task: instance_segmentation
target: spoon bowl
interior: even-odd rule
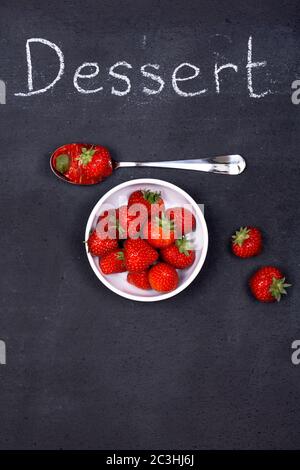
[[[70,144],[66,144],[55,149],[52,153],[49,160],[50,168],[54,175],[59,179],[65,182],[73,185],[86,186],[90,186],[96,184],[97,184],[102,181],[87,183],[82,183],[73,181],[66,177],[62,172],[58,171],[55,165],[55,162],[57,157],[60,153],[61,152],[65,152],[66,147],[72,148],[70,147],[75,146],[80,146],[83,148],[92,148],[95,146],[91,144],[81,143],[72,143]],[[112,160],[111,159],[112,169],[114,170],[118,167],[116,163]]]

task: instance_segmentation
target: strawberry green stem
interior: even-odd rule
[[[236,246],[236,244],[240,247],[242,246],[245,240],[249,238],[250,234],[249,236],[250,229],[249,229],[246,227],[241,227],[240,230],[236,231],[234,235],[232,237],[233,242]]]
[[[77,160],[84,166],[91,162],[94,154],[95,154],[96,150],[92,147],[89,149],[82,147],[81,152],[82,150],[82,152],[78,158],[77,156]]]
[[[285,279],[284,277],[280,279],[273,277],[272,283],[269,290],[273,297],[279,302],[281,298],[282,295],[286,295],[287,294],[286,289],[287,288],[291,286],[291,284],[289,284],[285,283]]]
[[[159,192],[155,192],[148,190],[143,190],[142,192],[144,199],[150,203],[151,204],[155,204],[161,197],[161,193]]]

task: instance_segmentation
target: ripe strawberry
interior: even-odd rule
[[[103,211],[98,218],[97,225],[97,231],[100,238],[107,238],[118,239],[119,231],[118,233],[116,219],[117,221],[117,210],[113,209],[110,209]]]
[[[174,244],[171,245],[162,249],[160,253],[163,260],[167,263],[178,269],[184,269],[190,266],[194,263],[195,257],[195,252],[192,248],[191,242],[184,238],[182,239],[177,239]]]
[[[78,144],[74,143],[60,147],[54,155],[54,165],[57,171],[63,174],[71,182],[79,184],[94,184],[101,181],[112,173],[113,169],[112,160],[108,149],[100,145],[90,146],[87,144]]]
[[[137,239],[127,239],[124,244],[125,264],[128,271],[133,272],[138,272],[145,271],[152,264],[158,259],[158,255],[157,251],[148,244],[145,240],[139,238]]]
[[[169,219],[174,221],[175,232],[176,231],[180,237],[196,229],[196,221],[195,217],[192,212],[185,208],[181,207],[175,207],[167,210],[166,215]]]
[[[98,222],[100,222],[105,219],[106,219],[106,222],[109,222],[111,218],[116,217],[116,212],[118,212],[114,209],[108,209],[106,210],[105,210],[100,214],[98,218]]]
[[[175,238],[174,226],[174,222],[170,220],[163,214],[160,216],[150,220],[148,222],[144,227],[143,232],[143,238],[147,240],[150,245],[156,248],[163,248],[170,245],[174,242]]]
[[[106,238],[101,238],[97,232],[97,230],[94,230],[90,235],[87,241],[88,249],[90,253],[94,256],[98,256],[101,257],[117,248],[118,248],[118,242],[116,239]]]
[[[129,208],[125,205],[117,209],[117,226],[119,233],[119,238],[139,238],[141,229],[147,218],[147,214],[146,211],[135,211],[133,207]]]
[[[128,208],[136,204],[141,204],[147,209],[149,217],[153,214],[153,216],[158,215],[164,210],[164,202],[161,196],[161,192],[155,192],[148,190],[137,190],[132,193],[129,197],[128,202]]]
[[[292,286],[289,284],[285,283],[285,278],[280,270],[275,267],[270,266],[266,266],[261,268],[251,277],[249,282],[250,288],[252,293],[256,299],[262,302],[274,302],[275,300],[280,301],[281,295],[287,293],[285,288]]]
[[[105,255],[100,259],[99,264],[100,268],[103,273],[104,274],[109,275],[109,274],[125,272],[126,270],[125,264],[124,261],[124,250],[122,250],[118,248],[113,251],[112,251]]]
[[[149,275],[149,282],[152,288],[160,292],[168,292],[173,290],[177,288],[179,280],[177,272],[174,267],[162,262],[160,262],[150,268]]]
[[[141,289],[147,290],[151,289],[151,287],[148,278],[148,271],[141,271],[143,272],[128,273],[127,277],[127,281],[131,284]]]
[[[258,255],[262,249],[262,236],[261,232],[258,228],[252,227],[241,227],[232,237],[232,250],[235,255],[242,258],[246,258]]]

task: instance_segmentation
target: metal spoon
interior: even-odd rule
[[[177,169],[200,171],[223,174],[224,175],[238,175],[242,173],[246,167],[246,163],[244,159],[241,155],[235,154],[237,155],[228,155],[198,159],[171,161],[135,162],[113,162],[113,166],[114,170],[119,168],[128,167],[153,167]],[[54,154],[60,149],[56,149],[52,154],[50,160],[50,167],[54,174],[60,179],[72,184],[79,184],[68,180],[63,174],[57,171],[54,165]]]
[[[243,172],[246,166],[246,163],[244,159],[241,155],[226,155],[224,156],[211,157],[202,159],[181,160],[175,161],[146,162],[115,162],[115,168],[126,167],[154,167],[178,169],[200,171],[223,174],[237,175]]]

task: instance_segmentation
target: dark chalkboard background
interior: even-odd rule
[[[0,105],[1,167],[0,175],[1,263],[0,336],[7,344],[7,366],[0,366],[0,447],[34,449],[57,448],[98,449],[171,448],[207,449],[248,448],[298,448],[300,444],[300,368],[291,364],[291,342],[300,337],[300,296],[297,284],[300,249],[299,184],[300,108],[291,103],[291,82],[300,75],[300,14],[298,1],[119,1],[30,1],[0,0],[0,78],[7,83],[7,105]],[[87,218],[96,201],[110,188],[131,178],[156,177],[176,183],[205,206],[210,239],[208,256],[201,274],[187,290],[169,301],[146,305],[122,299],[101,285],[89,267],[82,242]],[[119,160],[178,159],[240,152],[248,161],[247,171],[238,177],[154,169],[122,169],[100,186],[79,188],[60,183],[48,170],[48,156],[52,149],[71,141],[98,142],[108,146]],[[66,74],[50,93],[26,98],[13,95],[26,90],[27,70],[25,51],[26,39],[39,36],[57,44],[65,54]],[[280,305],[261,305],[249,297],[246,280],[256,267],[271,262],[283,268],[294,287]],[[260,258],[244,261],[231,256],[227,242],[233,230],[246,223],[263,227],[266,247]],[[200,66],[207,95],[188,99],[175,95],[170,79],[174,67],[187,61]],[[75,69],[85,61],[99,62],[104,93],[85,96],[75,91],[72,81]],[[274,93],[260,100],[249,99],[246,82],[247,40],[252,34],[254,59],[268,61],[268,67],[255,75],[255,88],[271,87]],[[124,97],[111,96],[107,68],[121,59],[132,63],[132,92]],[[138,68],[147,62],[158,63],[167,85],[160,96],[145,97]],[[35,84],[40,86],[56,73],[57,63],[46,47],[35,51]],[[212,69],[216,58],[238,64],[241,72],[224,74],[219,97],[215,92]]]

